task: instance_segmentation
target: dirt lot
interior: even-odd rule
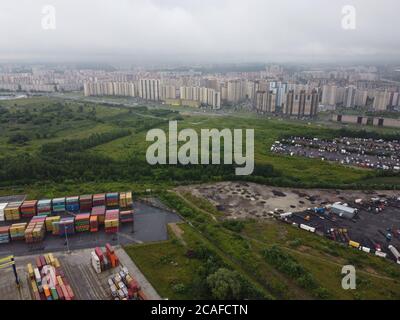
[[[112,274],[120,270],[119,267],[113,270],[106,271],[100,274],[96,274],[90,263],[90,252],[94,249],[86,249],[82,250],[77,250],[70,253],[62,252],[54,253],[55,257],[59,258],[61,265],[70,284],[78,300],[110,300],[111,296],[107,282],[108,277]],[[0,300],[30,300],[31,297],[27,281],[26,265],[29,263],[34,263],[36,256],[24,256],[20,257],[16,257],[16,262],[17,270],[21,283],[20,289],[17,289],[14,276],[11,268],[0,270]],[[158,294],[129,257],[122,248],[117,248],[116,253],[120,260],[121,264],[127,267],[131,275],[133,275],[140,285],[146,296],[151,300],[160,299]]]
[[[215,205],[220,211],[224,212],[227,218],[237,219],[238,218],[255,218],[266,219],[272,216],[273,212],[298,212],[321,205],[338,201],[343,202],[352,202],[356,199],[361,198],[369,198],[380,195],[390,196],[399,195],[399,192],[387,191],[354,191],[332,190],[318,190],[270,187],[253,183],[221,182],[221,183],[190,186],[176,188],[182,192],[190,192],[195,196],[205,198]]]

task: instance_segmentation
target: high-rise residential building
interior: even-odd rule
[[[337,98],[338,94],[337,89],[338,89],[336,85],[324,85],[323,88],[321,104],[327,106],[336,106],[337,102]]]
[[[373,109],[376,111],[384,111],[386,110],[390,103],[390,94],[387,90],[383,91],[379,90],[376,90],[374,94],[374,96]]]
[[[204,87],[180,87],[180,98],[185,104],[185,101],[196,101],[204,105],[210,106],[214,109],[219,109],[221,106],[221,93],[213,89]]]
[[[244,88],[242,80],[232,80],[227,83],[227,101],[230,103],[237,103],[243,100],[244,98]]]
[[[277,97],[275,93],[274,94],[272,90],[267,92],[265,91],[257,91],[256,94],[255,105],[257,112],[264,113],[274,113],[276,110],[276,99]]]
[[[350,86],[345,89],[344,103],[344,107],[347,108],[353,108],[355,105],[356,92],[357,90],[355,86]]]
[[[161,81],[157,79],[140,79],[139,82],[139,97],[145,100],[156,101],[160,101],[161,99]]]
[[[84,96],[121,96],[134,97],[136,96],[135,91],[135,87],[134,83],[130,82],[84,82]]]
[[[161,96],[162,100],[169,99],[176,99],[176,87],[171,85],[166,85],[161,87]]]
[[[294,116],[299,118],[304,117],[313,117],[317,114],[319,102],[319,94],[317,90],[314,89],[310,92],[303,90],[299,92],[295,92],[294,90],[290,90],[287,94],[285,103],[283,105],[282,113],[288,116]]]
[[[365,107],[367,103],[368,97],[368,92],[367,90],[363,90],[357,89],[355,95],[355,106],[360,107]]]
[[[391,95],[391,101],[390,106],[393,107],[399,106],[400,102],[399,97],[399,92],[393,92]]]

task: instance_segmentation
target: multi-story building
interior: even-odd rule
[[[344,103],[344,107],[347,108],[351,108],[355,107],[355,105],[356,91],[357,91],[355,86],[350,86],[345,89]]]
[[[274,94],[272,90],[267,92],[265,91],[257,91],[256,94],[255,105],[257,112],[264,113],[274,113],[276,110],[276,99],[277,97],[275,93]]]
[[[319,94],[317,90],[314,89],[310,91],[301,90],[300,92],[295,92],[294,90],[290,90],[287,94],[285,104],[284,102],[282,111],[284,115],[290,116],[294,116],[299,118],[304,117],[313,117],[317,114],[319,102]]]
[[[156,101],[160,101],[161,99],[161,81],[158,79],[140,79],[139,82],[139,97],[145,100]]]
[[[385,91],[376,90],[374,94],[374,96],[373,109],[376,111],[385,111],[389,105],[390,103],[390,94],[389,92],[385,90]]]

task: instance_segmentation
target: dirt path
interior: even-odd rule
[[[184,240],[182,236],[184,233],[184,231],[175,223],[169,223],[171,224],[167,224],[170,226],[171,230],[180,241],[181,241],[184,246],[187,246],[187,244]]]
[[[283,246],[282,247],[286,250],[291,251],[296,253],[299,254],[313,258],[323,262],[332,264],[337,266],[341,268],[343,265],[339,263],[334,262],[311,254],[299,251]],[[378,274],[360,270],[359,273],[373,277],[386,280],[391,280],[393,281],[394,279],[389,277],[378,275]],[[211,214],[202,209],[197,207],[197,206],[182,196],[179,192],[179,191],[175,193],[190,205],[194,207],[198,210],[209,215]],[[250,237],[244,235],[240,235],[244,238],[251,241],[254,241],[261,244],[265,244],[263,241]],[[232,231],[228,230],[226,231],[233,233]]]

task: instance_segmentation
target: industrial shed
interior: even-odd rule
[[[346,206],[339,203],[332,204],[331,211],[341,217],[348,219],[353,219],[355,215],[356,215],[358,211],[357,209]]]

